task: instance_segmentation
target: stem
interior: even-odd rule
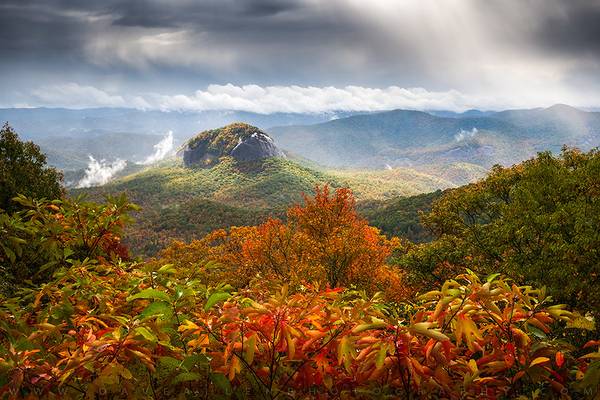
[[[466,296],[462,299],[461,303],[457,309],[450,318],[444,325],[442,328],[441,332],[444,333],[444,332],[450,324],[451,322],[462,308],[467,297]]]
[[[324,343],[317,349],[310,353],[306,359],[295,368],[284,383],[281,389],[272,399],[276,399],[282,392],[284,392],[288,384],[301,367],[305,365],[313,356],[317,354],[331,343],[335,339],[345,330],[345,325],[340,327],[336,330],[331,338]]]

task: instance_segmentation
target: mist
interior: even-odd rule
[[[478,132],[477,128],[473,128],[472,130],[462,130],[454,136],[455,141],[457,142],[461,142],[471,138],[474,138],[478,133]]]
[[[154,145],[154,153],[138,164],[143,165],[150,165],[162,160],[169,155],[172,151],[174,146],[173,131],[169,130],[163,139]]]
[[[85,171],[85,176],[78,182],[77,187],[80,188],[84,188],[96,186],[101,186],[109,182],[115,175],[126,167],[128,161],[119,159],[108,163],[105,159],[97,160],[91,155],[89,157],[90,160],[88,166]]]

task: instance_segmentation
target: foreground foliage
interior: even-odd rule
[[[15,233],[3,238],[2,266],[35,266],[31,253],[55,260],[50,278],[17,283],[9,295],[0,296],[0,398],[147,398],[158,399],[183,398],[453,398],[595,398],[600,378],[600,341],[574,341],[592,322],[552,301],[544,290],[520,285],[495,273],[482,280],[470,270],[448,280],[435,290],[404,301],[403,275],[385,264],[393,245],[356,215],[350,192],[321,190],[303,205],[290,209],[287,223],[274,220],[257,227],[235,228],[189,245],[177,244],[164,252],[164,258],[144,262],[129,260],[118,234],[133,207],[123,197],[103,206],[76,201],[20,201],[29,211],[1,216],[10,224],[27,228],[14,231],[29,235],[24,241]],[[29,270],[30,278],[37,276],[42,267]]]
[[[130,220],[128,213],[138,208],[123,198],[108,198],[108,203],[104,205],[79,200],[33,200],[20,196],[12,200],[20,206],[21,210],[12,214],[0,213],[0,294],[14,291],[17,285],[42,283],[51,278],[54,271],[85,259],[112,259],[116,257],[124,259],[129,257],[128,251],[121,243],[122,228]]]
[[[286,285],[257,283],[236,292],[226,285],[207,287],[187,272],[166,265],[156,269],[133,264],[115,264],[87,261],[60,272],[53,281],[34,291],[24,291],[21,298],[3,302],[0,308],[0,392],[9,398],[37,397],[188,398],[296,398],[318,396],[325,398],[367,398],[389,396],[404,398],[435,396],[454,398],[485,396],[489,398],[514,397],[519,394],[544,393],[548,396],[591,396],[600,374],[599,360],[598,342],[590,342],[579,350],[551,334],[555,327],[573,321],[573,315],[562,306],[552,306],[543,292],[492,277],[483,283],[471,273],[446,282],[439,291],[427,293],[413,306],[394,307],[358,291],[307,286],[291,293]]]

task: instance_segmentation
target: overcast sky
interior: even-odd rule
[[[600,107],[600,0],[127,0],[2,0],[0,4],[0,106],[59,106],[74,107],[108,106],[179,110],[234,109],[267,113],[276,111],[313,112],[336,110],[378,110],[396,108],[464,110],[470,108],[490,109],[545,106],[560,102],[582,107]]]

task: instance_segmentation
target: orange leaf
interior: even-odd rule
[[[600,340],[590,340],[592,341],[588,341],[583,347],[584,348],[592,347],[593,346],[600,346]]]
[[[555,355],[555,361],[557,366],[561,368],[564,363],[564,355],[561,353],[563,352],[558,351]]]

